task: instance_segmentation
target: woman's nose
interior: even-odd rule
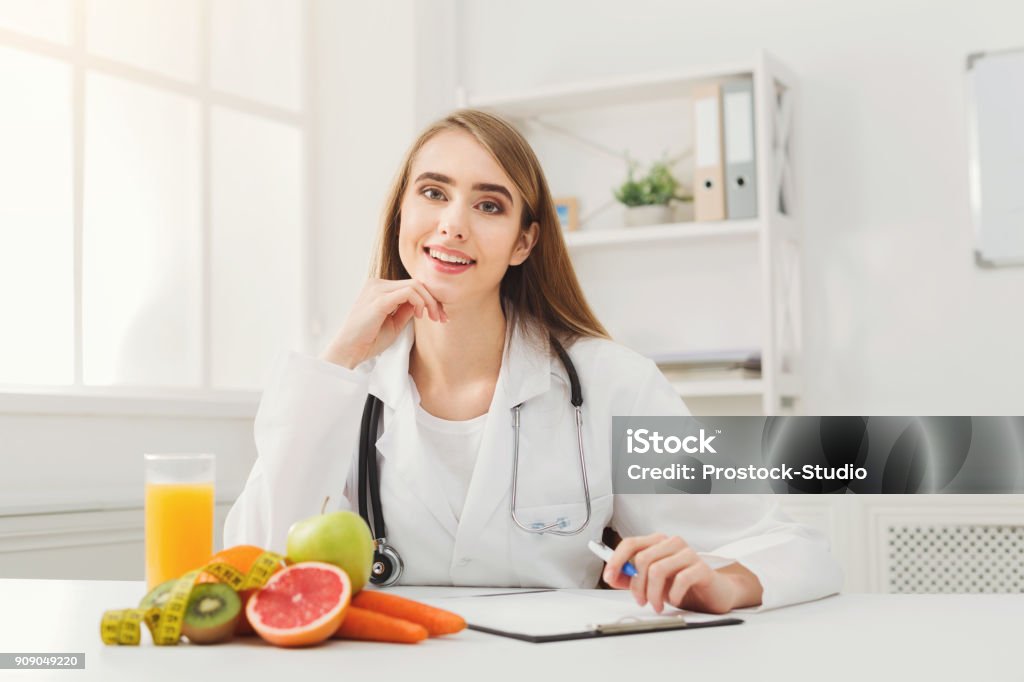
[[[466,223],[466,219],[463,210],[453,201],[441,215],[438,226],[438,232],[450,238],[459,239],[464,239],[466,231],[465,227]]]

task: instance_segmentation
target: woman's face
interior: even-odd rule
[[[462,131],[445,131],[434,136],[422,146],[413,161],[401,207],[399,230],[399,255],[404,266],[412,278],[422,282],[435,298],[445,304],[479,303],[492,296],[497,297],[501,281],[508,267],[524,262],[536,239],[536,223],[527,232],[520,229],[523,200],[504,170],[470,134]]]

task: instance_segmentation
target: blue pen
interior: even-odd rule
[[[588,544],[589,549],[600,558],[607,563],[611,558],[613,554],[613,550],[604,544],[594,541],[589,541]],[[637,571],[633,564],[627,561],[622,568],[622,573],[632,578],[637,575]]]

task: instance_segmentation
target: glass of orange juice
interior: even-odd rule
[[[213,554],[215,456],[211,454],[145,454],[145,535],[146,577],[148,589],[205,564]]]

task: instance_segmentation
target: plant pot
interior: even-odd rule
[[[673,207],[673,222],[679,223],[688,222],[693,222],[695,218],[694,202],[690,201],[685,202],[678,202]]]
[[[647,205],[645,206],[626,207],[625,212],[625,225],[632,227],[663,224],[671,222],[672,215],[669,205]]]

